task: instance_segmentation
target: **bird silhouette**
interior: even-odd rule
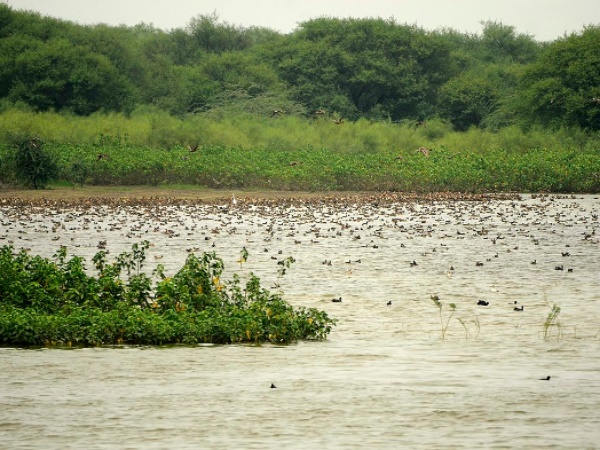
[[[480,300],[477,303],[477,305],[484,306],[488,306],[489,304],[489,302],[488,301]]]
[[[429,156],[430,149],[429,149],[425,147],[418,147],[420,148],[415,151],[417,152],[421,152],[424,156],[428,158]]]
[[[342,302],[342,297],[338,297],[340,298],[335,298],[330,301],[334,302]]]
[[[548,375],[547,377],[539,379],[540,380],[545,381],[549,381],[551,378],[552,377]]]
[[[277,387],[272,383],[271,382],[270,388],[272,388],[272,389]]]
[[[197,151],[199,147],[199,144],[197,144],[193,147],[192,147],[188,145],[187,147],[189,150],[189,152],[193,152],[192,153]]]

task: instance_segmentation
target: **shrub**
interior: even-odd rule
[[[18,139],[14,146],[15,151],[14,155],[16,172],[19,179],[29,186],[31,186],[35,189],[45,188],[48,182],[55,178],[58,173],[58,168],[56,162],[44,148],[44,143],[39,137],[26,137]]]
[[[67,260],[66,247],[61,247],[52,260],[30,255],[23,251],[16,254],[11,246],[0,247],[0,344],[34,346],[63,344],[68,345],[199,343],[273,342],[288,343],[303,339],[325,340],[336,321],[315,308],[294,308],[279,296],[262,288],[258,278],[251,273],[244,287],[237,273],[227,282],[222,281],[223,261],[213,252],[198,256],[190,254],[182,268],[172,277],[166,277],[160,265],[154,273],[160,278],[153,291],[151,279],[141,271],[149,243],[134,244],[131,252],[124,252],[111,263],[106,262],[106,252],[101,251],[92,258],[99,277],[86,275],[83,258],[75,256]],[[289,268],[290,259],[279,272]]]

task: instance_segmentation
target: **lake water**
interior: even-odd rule
[[[322,308],[340,321],[326,342],[301,342],[295,345],[102,348],[61,350],[0,348],[0,448],[88,449],[119,448],[557,448],[599,448],[600,433],[600,201],[597,196],[523,198],[515,200],[469,201],[362,202],[332,205],[316,202],[246,203],[214,205],[82,206],[67,209],[51,206],[0,207],[0,243],[49,257],[63,244],[73,254],[87,257],[88,267],[102,240],[113,257],[145,238],[154,245],[148,250],[147,271],[161,263],[170,275],[181,266],[189,252],[216,251],[226,262],[226,274],[254,272],[293,305]],[[284,277],[277,277],[277,261],[291,255],[296,261]],[[557,325],[544,329],[543,325],[554,303],[561,308]],[[241,269],[237,261],[243,246],[251,255]],[[441,314],[431,298],[437,294],[443,306]],[[457,305],[452,318],[449,304]]]

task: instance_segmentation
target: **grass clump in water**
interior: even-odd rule
[[[546,318],[543,325],[543,337],[545,341],[551,338],[553,328],[556,327],[558,330],[558,337],[562,336],[561,335],[561,326],[559,320],[558,322],[558,317],[562,309],[554,303]]]
[[[443,304],[440,300],[439,296],[436,294],[430,296],[431,300],[432,300],[439,311],[440,320],[441,328],[441,334],[442,340],[445,340],[446,332],[450,321],[454,314],[456,310],[456,304],[452,303],[449,304],[450,309],[450,313],[447,318],[445,324],[442,314]]]

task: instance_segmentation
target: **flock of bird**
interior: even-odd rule
[[[459,308],[503,308],[523,312],[546,307],[541,299],[532,297],[526,288],[529,278],[547,277],[547,284],[563,283],[561,277],[584,275],[600,268],[598,236],[600,203],[591,197],[585,205],[579,199],[544,196],[524,199],[514,195],[476,195],[444,193],[423,195],[386,193],[382,194],[347,196],[330,195],[300,198],[257,198],[232,195],[215,201],[164,199],[83,199],[73,202],[0,199],[0,245],[6,244],[49,257],[55,253],[58,245],[66,245],[70,253],[90,259],[98,249],[106,249],[113,255],[130,250],[131,244],[146,240],[152,243],[147,264],[150,269],[161,263],[169,272],[181,268],[187,254],[213,250],[228,263],[226,267],[235,268],[241,247],[247,248],[251,256],[248,268],[266,278],[271,277],[271,285],[297,298],[313,297],[314,302],[334,302],[345,308],[359,301],[374,302],[393,309],[420,298],[429,305],[427,293],[437,292],[446,301],[460,301]],[[297,262],[293,268],[295,279],[273,279],[273,261],[279,262],[287,255],[292,255]],[[524,279],[522,293],[502,288],[502,282],[515,287],[516,278]],[[465,288],[457,295],[455,283],[463,283]],[[492,292],[478,286],[491,286]],[[452,287],[446,297],[443,290]]]

